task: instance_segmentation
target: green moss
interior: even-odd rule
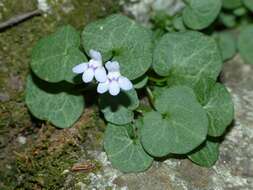
[[[33,189],[37,186],[40,186],[46,189],[60,189],[64,184],[67,175],[62,172],[65,170],[70,169],[72,165],[76,162],[81,155],[79,154],[81,153],[76,146],[69,145],[65,145],[60,152],[53,153],[53,155],[48,154],[47,151],[44,151],[38,155],[34,156],[29,155],[25,158],[17,158],[17,167],[21,174],[23,178],[22,182],[19,186],[26,189]]]
[[[100,0],[48,0],[48,2],[52,9],[52,14],[54,17],[59,18],[59,23],[64,24],[68,23],[74,25],[77,29],[81,29],[85,26],[84,25],[94,20],[105,16],[113,13],[118,12],[120,7],[118,3],[113,0],[102,1]]]
[[[74,130],[70,129],[59,130],[52,126],[45,126],[41,128],[33,138],[32,143],[22,151],[21,150],[15,153],[16,158],[14,162],[8,163],[13,167],[6,170],[0,167],[0,171],[5,171],[0,174],[0,179],[3,184],[0,184],[0,189],[8,188],[13,189],[61,189],[59,188],[70,189],[74,187],[78,188],[78,184],[89,184],[90,182],[87,176],[90,172],[95,172],[99,171],[101,167],[100,163],[87,156],[86,155],[86,150],[82,147],[94,147],[97,143],[101,147],[102,133],[104,129],[104,124],[99,117],[98,112],[88,110],[86,114],[82,117],[80,122],[76,125]],[[91,169],[86,171],[72,172],[71,169],[75,164],[82,164],[89,163],[93,165]]]
[[[0,21],[8,19],[13,16],[14,16],[13,14],[17,15],[29,11],[35,10],[37,5],[37,1],[35,0],[2,0],[1,3],[4,6],[0,6]]]

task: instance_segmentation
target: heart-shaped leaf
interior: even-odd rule
[[[185,24],[190,28],[196,30],[204,29],[214,22],[214,21],[217,17],[221,9],[222,4],[220,0],[186,0],[186,6],[184,10],[183,11],[183,19]]]
[[[143,149],[138,136],[135,132],[138,128],[133,124],[117,126],[112,124],[109,124],[106,129],[104,141],[104,147],[109,159],[112,163],[113,166],[117,168],[123,172],[139,172],[144,171],[149,168],[152,163],[153,158],[148,155]]]
[[[79,50],[80,42],[80,38],[79,34],[73,27],[69,26],[65,26],[60,28],[53,34],[47,37],[43,38],[37,43],[32,52],[31,68],[36,75],[43,80],[50,82],[58,82],[63,81],[74,82],[76,75],[72,72],[72,68],[76,65],[87,60],[83,53]]]
[[[118,61],[120,65],[122,74],[132,80],[137,78],[143,75],[147,71],[150,66],[152,62],[152,32],[149,30],[139,25],[132,20],[124,16],[120,15],[112,15],[105,19],[94,22],[86,26],[82,34],[82,43],[87,53],[89,49],[94,49],[100,51],[105,59],[106,60],[111,58]]]
[[[183,154],[187,153],[191,151],[202,143],[206,139],[208,124],[208,119],[205,111],[197,101],[195,96],[193,90],[187,87],[179,86],[174,87],[165,89],[162,94],[158,96],[155,102],[155,106],[158,112],[150,112],[144,115],[144,119],[143,120],[144,124],[141,133],[141,141],[146,151],[152,155],[157,157],[161,157],[166,155],[170,153]]]
[[[26,87],[26,96],[25,100],[28,107],[31,113],[37,118],[48,121],[60,128],[65,128],[69,127],[79,118],[83,111],[84,107],[84,100],[83,96],[70,93],[74,90],[68,85],[70,84],[64,83],[50,84],[39,79],[34,76],[29,76],[27,80]]]
[[[123,91],[117,96],[111,96],[111,95],[107,93],[100,96],[100,107],[102,112],[103,112],[105,119],[109,122],[119,125],[130,123],[134,118],[133,110],[134,110],[139,106],[139,102],[137,94],[135,90],[131,90],[129,91]]]
[[[190,154],[189,153],[188,158],[194,162],[195,163],[201,166],[208,167],[209,167],[213,166],[218,159],[219,155],[219,143],[215,142],[213,142],[208,140],[204,143]]]
[[[222,61],[220,53],[217,44],[213,38],[204,35],[198,32],[189,31],[185,32],[171,33],[164,35],[158,43],[154,51],[154,60],[153,67],[156,73],[162,76],[168,76],[168,82],[171,84],[180,84],[186,85],[193,86],[200,80],[204,78],[208,78],[216,80],[221,70],[222,65]]]
[[[253,34],[253,25],[248,25],[250,26],[245,27],[241,32],[239,36],[238,45],[238,47],[240,54],[247,64],[248,63],[253,64],[253,55],[252,51],[253,47],[253,42],[252,38]]]
[[[217,83],[215,85],[208,94],[206,94],[208,100],[207,101],[204,105],[204,109],[206,110],[209,120],[208,135],[216,137],[219,136],[223,135],[223,134],[228,126],[232,121],[234,117],[234,107],[232,99],[230,94],[227,90],[224,85]]]

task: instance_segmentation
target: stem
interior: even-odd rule
[[[143,114],[143,111],[137,108],[138,109],[134,110],[137,114],[139,114],[143,116],[144,112]]]
[[[161,83],[162,82],[166,82],[167,80],[167,78],[158,79],[153,77],[149,76],[149,80],[155,82]]]
[[[149,87],[147,87],[145,88],[148,96],[149,102],[151,106],[154,110],[156,110],[154,104],[154,96],[152,92]]]
[[[8,20],[2,23],[0,23],[0,30],[3,30],[14,25],[24,21],[25,20],[26,20],[34,16],[41,15],[41,11],[37,9],[38,10],[36,10],[29,12],[19,15],[16,16],[11,18]]]

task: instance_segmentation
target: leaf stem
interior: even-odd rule
[[[167,78],[158,79],[153,77],[149,76],[149,80],[155,82],[161,83],[162,82],[166,82],[167,80]]]
[[[147,93],[149,102],[151,106],[154,110],[156,110],[154,104],[154,96],[150,88],[148,87],[145,88]]]

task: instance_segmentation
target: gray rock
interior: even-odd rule
[[[150,25],[150,17],[154,12],[159,11],[164,11],[170,15],[174,15],[181,10],[184,6],[184,4],[182,0],[136,0],[132,0],[131,3],[125,4],[124,7],[124,11],[134,16],[136,20],[137,20],[145,25]]]

